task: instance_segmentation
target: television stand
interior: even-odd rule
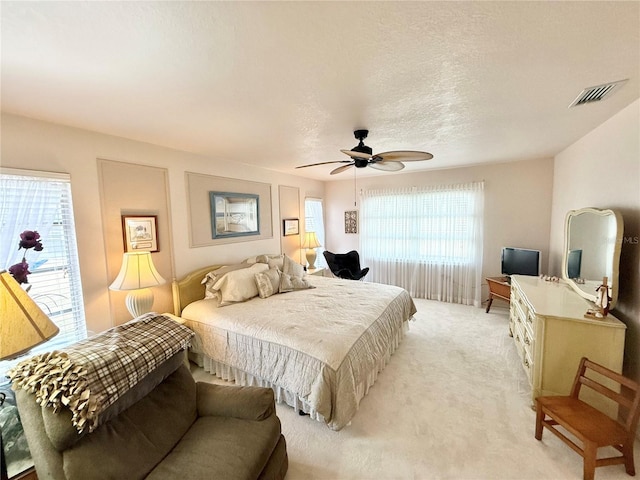
[[[498,298],[504,300],[509,303],[510,301],[510,278],[503,276],[499,277],[486,277],[489,289],[489,297],[487,306],[486,313],[489,313],[492,303],[494,298]]]

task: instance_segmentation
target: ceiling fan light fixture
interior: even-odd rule
[[[427,152],[415,151],[391,151],[373,155],[373,151],[371,147],[366,146],[363,141],[368,135],[368,130],[354,130],[354,137],[359,140],[359,144],[351,150],[342,149],[341,152],[349,156],[351,160],[321,162],[307,165],[299,166],[295,168],[304,168],[312,166],[340,163],[346,164],[332,170],[329,174],[334,175],[342,172],[353,166],[357,168],[371,167],[378,170],[391,171],[397,171],[401,170],[406,166],[401,162],[408,161],[422,161],[432,159],[433,155]]]

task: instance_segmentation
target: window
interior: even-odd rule
[[[0,174],[0,268],[6,269],[26,258],[31,273],[28,277],[30,296],[59,328],[61,332],[51,340],[34,349],[30,353],[58,348],[86,337],[86,329],[72,205],[69,175],[53,173],[1,168]],[[40,233],[43,251],[17,249],[21,233],[26,230],[33,230]]]
[[[483,183],[472,183],[463,185],[396,189],[363,192],[360,216],[361,229],[360,246],[363,263],[370,267],[370,281],[395,284],[407,289],[413,296],[465,303],[480,304],[480,280],[482,260]]]
[[[316,267],[326,267],[326,261],[323,255],[325,243],[325,236],[323,216],[323,203],[322,199],[314,198],[305,198],[305,232],[315,232],[321,246],[316,249],[317,254],[317,258],[315,263]]]

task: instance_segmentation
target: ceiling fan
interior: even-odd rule
[[[350,160],[342,160],[323,162],[300,166],[295,168],[303,168],[320,165],[340,163],[345,164],[331,171],[330,174],[333,175],[343,172],[353,166],[357,168],[371,167],[378,170],[391,171],[397,171],[401,170],[406,166],[401,162],[422,161],[432,159],[433,155],[427,152],[415,151],[392,151],[373,155],[371,148],[365,145],[363,141],[368,135],[368,130],[354,130],[354,137],[359,140],[359,144],[351,150],[340,150],[350,157]]]

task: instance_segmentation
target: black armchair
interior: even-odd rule
[[[353,250],[345,254],[336,254],[325,250],[323,254],[332,273],[336,276],[340,278],[355,280],[360,280],[368,273],[369,269],[368,267],[361,269],[358,251]]]

